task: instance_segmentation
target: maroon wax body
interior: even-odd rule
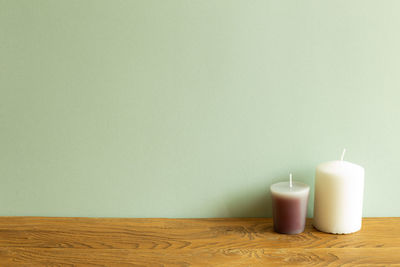
[[[303,207],[307,205],[307,203],[302,203],[303,199],[297,198],[290,198],[279,196],[275,196],[273,199],[273,212],[274,230],[279,233],[292,234],[297,234],[303,232],[305,227],[305,223],[306,211]]]
[[[274,230],[279,233],[288,234],[297,234],[304,231],[306,219],[309,190],[309,186],[301,183],[293,183],[293,187],[290,189],[288,183],[283,182],[283,183],[274,184],[271,188],[272,202],[273,214]],[[286,190],[285,186],[289,187]]]

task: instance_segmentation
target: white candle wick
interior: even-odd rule
[[[343,161],[345,154],[346,150],[344,147],[341,157],[341,161]]]
[[[291,189],[293,185],[292,180],[292,173],[290,173],[289,184],[289,185]]]

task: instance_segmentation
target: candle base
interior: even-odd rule
[[[319,227],[314,224],[313,223],[313,227],[319,231],[322,232],[332,234],[336,234],[340,235],[351,234],[359,231],[360,229],[361,231],[361,226],[353,229],[351,229],[347,231],[335,231],[324,229]]]
[[[294,235],[299,234],[303,232],[304,232],[304,228],[302,229],[291,231],[286,231],[278,229],[274,227],[274,231],[277,233],[281,234]]]

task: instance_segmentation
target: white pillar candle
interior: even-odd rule
[[[361,229],[362,217],[362,211],[364,184],[364,168],[360,166],[343,160],[345,151],[343,151],[342,160],[328,162],[318,165],[316,169],[315,186],[314,213],[313,226],[319,230],[324,232],[336,234],[346,234],[355,232]]]

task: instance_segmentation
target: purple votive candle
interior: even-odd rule
[[[297,234],[303,232],[305,227],[308,200],[310,187],[304,183],[294,182],[293,183],[291,178],[290,181],[273,184],[270,188],[272,199],[273,218],[274,230],[279,233],[288,234]]]

